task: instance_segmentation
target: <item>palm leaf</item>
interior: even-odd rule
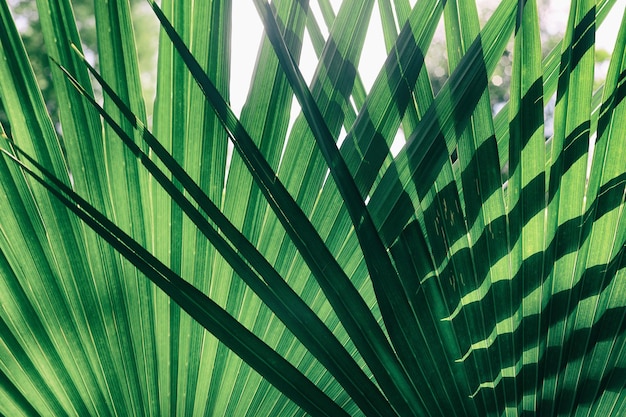
[[[305,1],[255,1],[265,28],[248,97],[239,117],[228,107],[234,2],[149,2],[161,27],[158,46],[157,89],[152,122],[147,121],[140,77],[131,4],[125,0],[94,3],[99,63],[95,68],[85,60],[69,0],[37,0],[59,105],[62,134],[56,133],[5,0],[0,1],[0,100],[7,113],[0,168],[0,415],[529,415],[622,415],[626,409],[624,374],[625,169],[624,90],[626,23],[622,24],[603,87],[594,92],[595,31],[609,12],[620,12],[615,0],[573,0],[565,37],[542,62],[538,7],[534,1],[503,0],[481,28],[476,1],[378,1],[388,56],[369,92],[358,74],[375,1],[319,2],[320,20]],[[489,80],[512,36],[514,40],[510,98],[499,115],[491,111]],[[438,22],[444,21],[450,78],[435,96],[425,64]],[[298,67],[307,31],[319,61],[309,85]],[[544,138],[544,106],[556,91],[555,135]],[[389,151],[400,130],[407,142],[395,157]],[[293,100],[299,102],[298,115],[291,121]],[[105,100],[94,99],[94,81]]]

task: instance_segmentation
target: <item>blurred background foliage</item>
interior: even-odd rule
[[[35,73],[40,88],[50,115],[59,134],[61,134],[58,116],[58,107],[52,81],[50,65],[37,11],[36,0],[8,0],[10,6]],[[130,0],[136,33],[137,44],[142,46],[138,50],[139,65],[142,71],[142,87],[146,98],[153,98],[155,93],[156,75],[157,40],[155,36],[158,32],[158,22],[155,18],[151,9],[144,0]],[[83,45],[83,50],[88,60],[97,67],[96,34],[93,0],[72,0],[73,9]],[[3,107],[0,100],[0,120],[5,127],[11,129]],[[101,96],[101,91],[95,90],[96,96]],[[98,83],[94,83],[94,88],[99,88]],[[153,109],[147,108],[149,115]]]

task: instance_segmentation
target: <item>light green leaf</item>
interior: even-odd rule
[[[240,83],[231,56],[245,46],[232,43],[231,32],[245,5],[227,0],[144,2],[155,15],[138,17],[142,3],[120,0],[85,3],[62,0],[36,0],[37,15],[11,15],[8,1],[0,0],[0,248],[0,415],[379,416],[501,416],[505,415],[618,416],[625,414],[626,258],[624,89],[626,24],[622,23],[605,81],[596,70],[596,29],[609,14],[623,13],[622,0],[574,0],[565,36],[545,34],[544,1],[503,0],[489,17],[482,2],[425,0],[257,1],[266,32],[246,43],[260,45],[247,99],[239,117],[229,107],[230,85]],[[512,55],[511,82],[503,110],[494,115],[490,101],[490,80],[504,53]],[[137,57],[152,50],[141,22],[151,18],[161,33],[154,37],[156,102],[143,101],[153,87],[141,77]],[[48,63],[61,125],[55,126],[36,80],[43,80],[36,63]],[[424,65],[444,42],[450,75],[445,84]],[[389,56],[378,69],[367,56],[372,35],[380,36]],[[551,115],[544,112],[555,92],[554,137],[544,138]],[[369,66],[379,76],[366,92],[359,72]],[[45,49],[25,51],[35,36],[44,40]],[[311,81],[303,81],[304,65],[315,66]],[[558,45],[542,59],[541,45],[549,42]],[[395,157],[389,149],[406,137],[406,144]]]

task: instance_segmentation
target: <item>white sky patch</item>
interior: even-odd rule
[[[624,16],[624,12],[626,9],[626,0],[617,0],[616,4],[613,6],[612,10],[608,15],[602,25],[598,28],[596,36],[596,47],[610,52],[613,50],[618,32],[620,27],[621,20]]]
[[[262,37],[263,30],[263,26],[255,7],[251,4],[244,7],[233,7],[231,50],[231,71],[230,94],[230,104],[235,114],[239,115],[247,97],[256,60]]]
[[[367,34],[365,40],[364,46],[358,67],[359,73],[363,82],[366,91],[369,92],[387,57],[379,8],[375,5],[373,9]]]
[[[308,86],[310,86],[317,66],[318,60],[310,37],[308,31],[305,30],[303,40],[301,55],[299,65],[300,70]]]
[[[398,130],[390,148],[390,151],[393,157],[397,156],[398,152],[399,153],[406,143],[406,138],[402,129],[398,129]]]

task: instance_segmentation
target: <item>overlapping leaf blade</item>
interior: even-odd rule
[[[533,0],[504,0],[480,31],[474,2],[378,1],[389,56],[370,92],[366,93],[357,70],[374,1],[344,1],[336,14],[329,0],[319,1],[324,23],[318,22],[307,1],[259,1],[269,37],[264,36],[249,96],[239,120],[228,106],[231,13],[236,4],[229,1],[163,2],[156,11],[162,25],[153,136],[147,129],[128,1],[96,2],[100,82],[107,90],[103,106],[93,101],[86,65],[70,49],[80,44],[69,1],[38,0],[60,102],[63,137],[55,134],[5,1],[0,2],[1,41],[0,96],[9,117],[6,152],[13,155],[13,142],[38,161],[0,159],[0,414],[201,415],[370,415],[620,415],[626,406],[624,383],[626,316],[623,306],[626,226],[624,219],[624,28],[617,41],[605,87],[593,92],[594,32],[616,0],[573,0],[567,36],[542,64],[538,26],[542,18]],[[451,78],[435,97],[423,62],[444,7]],[[515,38],[513,78],[507,110],[492,117],[488,95],[489,79],[512,34]],[[305,85],[297,67],[307,29],[320,60],[310,86]],[[555,136],[545,142],[543,106],[557,90]],[[401,127],[409,142],[395,158],[388,151]],[[290,117],[294,91],[304,108],[291,127]],[[145,274],[163,287],[163,293],[147,282]],[[228,158],[229,137],[237,152]]]

